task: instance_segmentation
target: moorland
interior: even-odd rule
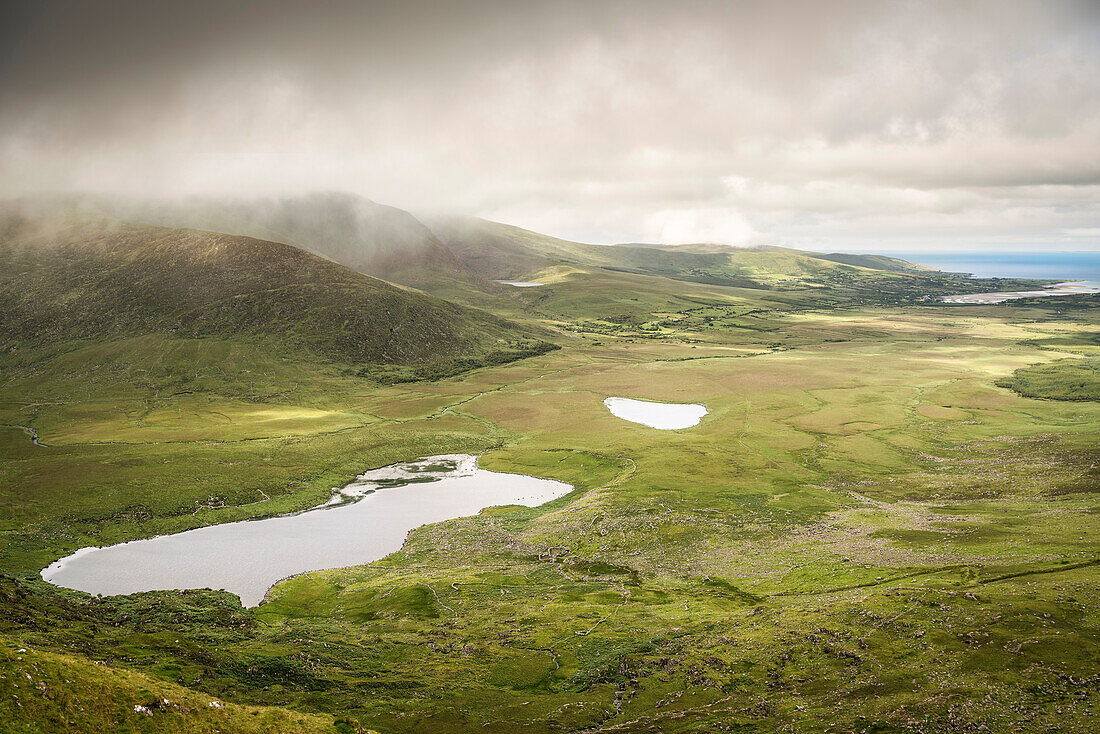
[[[1090,731],[1100,700],[1100,556],[1098,549],[1100,295],[1025,299],[994,305],[942,304],[942,295],[1033,288],[1036,281],[966,278],[884,257],[809,253],[790,249],[581,245],[478,219],[408,223],[411,215],[347,197],[322,197],[284,211],[271,202],[186,212],[58,206],[10,208],[0,227],[0,727],[6,731],[317,732]],[[189,590],[100,597],[49,585],[37,575],[44,566],[78,549],[309,508],[366,469],[447,452],[477,454],[482,468],[566,481],[575,491],[540,507],[504,506],[412,531],[401,551],[371,564],[301,575],[277,584],[254,610],[224,591]],[[617,419],[602,404],[607,396],[705,405],[709,413],[692,428],[665,432]],[[512,288],[493,279],[542,282],[540,287]]]

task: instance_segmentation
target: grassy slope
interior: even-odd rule
[[[314,355],[367,372],[445,372],[526,355],[549,346],[501,319],[420,294],[405,291],[287,245],[208,232],[159,228],[102,221],[71,221],[55,226],[11,216],[0,223],[0,344],[18,369],[27,369],[42,356],[34,351],[52,346],[156,334],[179,339],[215,337],[251,340],[260,349]]]
[[[152,223],[217,231],[289,243],[325,257],[360,272],[389,281],[419,288],[468,290],[472,288],[493,291],[493,285],[482,276],[465,268],[452,253],[439,242],[431,231],[408,212],[349,194],[316,193],[297,197],[240,201],[194,200],[179,203],[148,201],[126,202],[101,200],[95,204],[110,211],[124,212],[123,218]]]
[[[831,253],[827,254],[805,253],[816,258],[867,268],[900,272],[927,272],[935,269],[900,259],[881,255],[856,255],[844,253]]]
[[[777,247],[744,249],[712,246],[590,245],[570,242],[515,227],[477,219],[434,221],[433,228],[443,242],[468,266],[493,278],[556,281],[591,272],[591,268],[671,278],[680,281],[753,290],[757,299],[768,295],[759,291],[777,290],[789,293],[793,300],[816,303],[828,302],[848,304],[869,303],[885,304],[921,302],[937,295],[1004,286],[932,270],[894,258],[839,254],[827,255]]]
[[[5,633],[13,643],[106,661],[238,703],[280,705],[352,717],[383,731],[712,731],[739,726],[766,730],[935,732],[972,729],[1088,731],[1100,653],[1096,524],[1098,405],[1031,400],[994,385],[1017,368],[1085,353],[1098,327],[1097,310],[1046,303],[989,307],[815,308],[812,300],[760,302],[761,292],[578,266],[548,293],[517,296],[515,311],[538,323],[586,324],[562,351],[433,383],[377,387],[318,361],[257,361],[255,381],[239,375],[259,353],[235,341],[204,339],[142,346],[145,361],[132,366],[109,345],[90,345],[62,372],[20,376],[0,422],[37,429],[45,446],[34,446],[21,428],[0,429],[3,566],[24,578],[73,548],[309,505],[357,471],[414,456],[451,451],[485,452],[484,466],[572,481],[579,491],[540,509],[504,508],[415,531],[403,551],[371,567],[311,574],[283,583],[256,613],[240,611],[222,595],[149,594],[101,601],[24,580],[7,580]],[[665,433],[618,421],[599,402],[607,395],[705,402],[711,414],[695,429]],[[181,371],[207,388],[198,397],[171,390]],[[218,344],[218,358],[198,358],[199,344]],[[101,364],[115,380],[87,368]]]
[[[21,209],[33,213],[67,211],[92,212],[118,220],[154,226],[204,230],[290,244],[357,271],[394,283],[420,288],[494,291],[492,284],[482,276],[466,269],[427,227],[408,212],[352,194],[335,192],[319,193],[277,198],[225,198],[149,199],[80,194],[29,197],[13,203]]]
[[[100,734],[104,732],[195,733],[219,731],[262,734],[334,734],[338,731],[331,716],[302,714],[272,707],[243,706],[219,701],[213,698],[141,673],[95,664],[81,657],[27,649],[0,637],[0,668],[6,672],[0,680],[0,720],[11,726],[4,731],[61,732]]]

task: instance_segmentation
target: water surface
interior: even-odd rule
[[[627,421],[638,423],[662,430],[673,430],[691,427],[698,424],[709,411],[701,404],[679,404],[654,402],[618,397],[608,397],[603,402],[613,415]]]
[[[1075,280],[1100,281],[1100,252],[1015,251],[993,252],[938,252],[934,251],[916,252],[880,251],[876,254],[889,255],[950,272],[964,272],[980,278],[998,277],[1009,278],[1029,278],[1049,280]]]
[[[223,589],[238,595],[245,606],[259,605],[269,588],[282,579],[305,572],[363,564],[378,560],[400,549],[409,531],[421,525],[476,514],[486,507],[511,504],[537,506],[571,492],[573,487],[565,483],[522,475],[492,472],[478,468],[474,455],[442,455],[367,471],[346,487],[336,491],[329,502],[311,510],[271,518],[223,524],[101,548],[85,548],[48,566],[40,575],[56,585],[104,595],[128,594],[142,591],[197,588]]]
[[[497,279],[492,282],[523,288],[530,287],[542,286],[546,284],[539,282],[532,282],[498,279]]]
[[[1010,291],[943,296],[942,300],[947,303],[964,304],[995,304],[1017,299],[1036,297],[1053,297],[1080,294],[1089,294],[1100,293],[1100,282],[1080,281],[1068,282],[1053,284],[1037,290],[1019,291]]]

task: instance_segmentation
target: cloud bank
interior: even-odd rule
[[[0,196],[73,189],[148,195],[260,196],[343,189],[412,210],[479,215],[582,241],[773,243],[822,249],[1013,248],[1100,249],[1100,4],[1082,2],[535,2],[47,2],[7,11],[0,61]]]

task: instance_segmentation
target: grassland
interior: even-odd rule
[[[1030,398],[999,383],[1093,356],[1100,317],[1091,300],[964,306],[866,303],[840,288],[815,301],[812,288],[745,288],[558,262],[545,288],[501,296],[501,311],[535,329],[554,329],[561,349],[432,381],[386,384],[321,356],[288,358],[256,339],[157,333],[34,353],[38,372],[5,370],[0,435],[0,535],[3,726],[72,720],[68,730],[278,731],[368,727],[382,732],[777,731],[824,732],[1091,731],[1100,692],[1100,581],[1098,545],[1100,403]],[[303,575],[279,584],[255,611],[220,591],[158,592],[106,599],[52,587],[36,578],[43,565],[82,547],[308,507],[360,471],[444,451],[480,453],[483,467],[569,481],[577,491],[540,508],[504,507],[413,531],[402,551],[371,565]],[[711,413],[693,429],[665,433],[615,419],[601,404],[606,395],[704,403]],[[143,715],[131,709],[159,698],[180,703]]]
[[[283,709],[239,705],[227,703],[151,676],[123,669],[107,668],[83,658],[17,648],[10,643],[0,646],[0,666],[6,673],[0,680],[0,720],[5,722],[8,731],[65,731],[202,733],[221,730],[268,734],[315,734],[354,729],[346,724],[339,724],[329,716],[300,714]]]
[[[1010,388],[1024,396],[1059,400],[1092,401],[1100,401],[1100,360],[1095,359],[1064,359],[1053,363],[1030,366],[1018,369],[1013,375],[998,382],[999,385]]]
[[[95,602],[95,634],[75,610],[51,610],[52,624],[19,624],[4,631],[11,643],[88,656],[240,703],[286,706],[353,719],[383,731],[644,729],[694,731],[743,726],[934,731],[971,727],[1086,730],[1097,662],[1095,448],[1100,415],[1093,404],[1029,400],[994,384],[1013,370],[1067,356],[1032,344],[1095,327],[1032,309],[805,311],[779,319],[774,331],[716,328],[691,344],[604,335],[601,347],[584,338],[558,352],[436,383],[366,388],[353,377],[321,371],[299,395],[254,397],[101,394],[91,384],[47,405],[8,404],[4,423],[34,427],[42,447],[17,428],[5,430],[4,557],[14,585],[34,599],[82,597],[29,580],[45,563],[76,548],[311,505],[338,483],[371,466],[442,451],[479,451],[486,467],[569,480],[579,492],[537,510],[505,508],[415,531],[402,552],[370,567],[312,574],[284,583],[239,626],[214,623],[193,611],[150,621],[170,593]],[[698,428],[669,434],[618,422],[600,404],[608,394],[704,402],[712,412]],[[233,661],[293,660],[258,677]]]

